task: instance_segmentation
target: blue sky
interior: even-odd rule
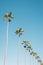
[[[15,30],[21,27],[23,28],[25,32],[23,34],[21,37],[21,41],[19,42],[23,43],[21,42],[26,39],[29,40],[33,48],[38,54],[41,58],[43,61],[43,0],[0,0],[0,65],[3,65],[3,61],[4,51],[6,43],[6,29],[7,21],[8,20],[4,21],[3,17],[6,12],[12,11],[14,16],[14,18],[10,24],[9,27],[9,36],[8,40],[9,40],[8,46],[7,59],[7,63],[6,61],[7,65],[11,64],[10,65],[12,65],[13,64],[14,65],[14,64],[17,65],[17,52],[18,40],[18,36],[13,32],[17,31]],[[24,60],[23,56],[24,58],[24,49],[22,44],[21,43],[20,54],[20,64],[22,65],[21,62],[24,63],[23,60]],[[29,57],[27,56],[29,56],[28,53],[26,53],[27,57],[27,62],[28,60]],[[28,65],[28,61],[27,63],[27,65]]]

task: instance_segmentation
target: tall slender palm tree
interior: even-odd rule
[[[36,58],[39,64],[41,65],[42,63],[42,61],[39,56],[36,56]]]
[[[31,65],[31,57],[30,52],[32,51],[32,47],[31,44],[29,44],[26,49],[27,50],[29,51],[29,55],[30,59],[29,57],[30,61],[30,65]]]
[[[22,44],[24,44],[25,52],[25,58],[24,65],[26,65],[26,50],[28,50],[28,45],[31,45],[30,44],[30,43],[28,40],[24,40]],[[30,46],[29,46],[29,47],[30,47]]]
[[[12,12],[8,12],[10,13],[6,13],[4,16],[5,21],[7,18],[9,23],[10,21],[11,23],[11,19],[15,18],[14,17],[12,14]]]
[[[29,44],[26,49],[27,50],[30,52],[32,51],[32,47],[31,44]]]
[[[4,16],[5,21],[7,18],[8,20],[6,31],[6,45],[4,57],[4,65],[6,65],[6,58],[8,45],[8,33],[9,21],[10,23],[12,18],[13,20],[14,16],[13,17],[12,12],[8,12],[10,13],[6,13]]]
[[[40,62],[41,64],[40,60],[40,56],[38,55],[37,54],[35,58],[38,62],[39,63]]]
[[[24,45],[25,50],[28,45],[29,44],[30,44],[28,40],[24,40],[22,44],[24,44]]]
[[[19,65],[19,61],[20,51],[20,37],[24,31],[22,28],[18,28],[20,29],[17,29],[15,33],[19,36],[18,45],[18,54],[17,61],[17,65]]]
[[[40,65],[42,64],[42,60],[40,59],[38,60],[37,60],[39,64]]]
[[[37,61],[35,60],[35,56],[38,54],[36,52],[32,51],[30,54],[31,55],[33,56],[33,59],[32,59],[33,60],[33,65],[35,65],[36,64],[35,61]],[[35,63],[35,64],[34,64]]]

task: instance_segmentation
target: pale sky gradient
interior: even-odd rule
[[[17,52],[18,40],[18,36],[13,32],[17,31],[15,30],[21,27],[23,28],[25,32],[23,34],[21,37],[21,41],[19,42],[23,43],[21,42],[26,39],[29,40],[33,48],[38,54],[41,58],[43,61],[43,0],[0,0],[0,65],[4,65],[3,62],[4,51],[6,43],[6,29],[7,21],[8,20],[4,21],[3,17],[5,13],[12,11],[14,16],[14,18],[11,22],[9,26],[9,36],[8,40],[9,40],[8,46],[7,59],[7,65],[17,65]],[[22,44],[21,43],[20,54],[20,64],[22,65],[24,64],[23,60],[24,62],[24,51],[25,51]],[[28,60],[29,56],[27,51],[26,55],[27,53],[27,65],[29,65],[29,62],[31,61]]]

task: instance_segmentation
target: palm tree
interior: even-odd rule
[[[42,61],[39,56],[36,56],[36,58],[38,62],[38,63],[42,64]]]
[[[22,44],[24,45],[25,51],[25,56],[24,65],[26,65],[26,51],[29,44],[30,46],[30,42],[28,40],[24,40]]]
[[[30,61],[30,65],[31,65],[31,57],[30,53],[32,50],[32,48],[31,44],[29,44],[26,49],[27,50],[29,51]]]
[[[7,18],[9,23],[10,21],[11,23],[11,19],[15,18],[14,17],[12,14],[12,12],[8,12],[10,13],[6,13],[4,16],[5,21]]]
[[[32,46],[29,44],[26,49],[27,50],[30,52],[32,51]]]
[[[37,54],[35,58],[38,62],[39,63],[41,64],[42,61],[40,60],[40,56],[38,55]]]
[[[24,48],[25,48],[29,45],[27,44],[30,44],[28,40],[24,40],[22,44],[24,44]]]
[[[17,65],[19,65],[19,61],[20,51],[19,52],[20,48],[20,37],[24,31],[22,28],[18,28],[20,29],[17,29],[15,33],[19,36],[18,45],[18,54],[17,61]]]
[[[42,64],[42,60],[40,59],[38,60],[37,60],[39,64],[40,65]]]
[[[14,16],[13,17],[12,12],[8,12],[10,13],[6,13],[4,16],[5,21],[7,18],[8,20],[6,31],[6,45],[4,58],[4,65],[6,65],[6,58],[8,45],[8,33],[9,21],[10,23],[12,18],[13,20]]]
[[[34,65],[35,62],[36,65],[35,61],[35,57],[37,54],[37,53],[33,51],[29,54],[33,56],[33,60],[32,58],[33,62],[33,65]]]

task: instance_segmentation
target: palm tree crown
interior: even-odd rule
[[[38,55],[34,58],[39,59],[40,59],[40,57]]]
[[[24,48],[25,48],[29,45],[27,44],[30,44],[28,40],[24,40],[22,44],[24,44]]]
[[[15,33],[19,35],[20,38],[20,34],[21,36],[24,31],[22,28],[18,28],[20,29],[17,29]]]
[[[15,17],[12,15],[12,12],[8,12],[10,13],[6,13],[4,16],[4,19],[8,18],[8,22],[11,22],[11,19]]]
[[[33,51],[29,54],[35,56],[37,55],[37,53]]]
[[[26,49],[27,50],[30,52],[32,50],[32,46],[30,45],[28,45]]]

